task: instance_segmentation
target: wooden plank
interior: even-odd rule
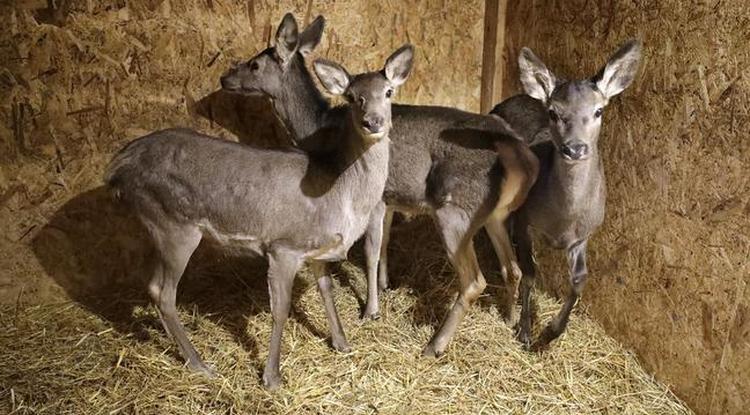
[[[480,103],[480,112],[485,113],[489,112],[495,104],[499,102],[502,98],[503,67],[504,69],[503,53],[505,41],[505,19],[507,8],[507,0],[485,0],[484,29]]]

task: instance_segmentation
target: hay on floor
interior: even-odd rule
[[[0,410],[12,413],[136,413],[140,414],[279,413],[549,413],[684,414],[691,413],[669,390],[646,373],[633,354],[605,334],[601,327],[581,313],[574,314],[568,331],[543,355],[524,352],[495,309],[498,278],[488,272],[490,287],[461,327],[447,354],[438,359],[420,357],[419,353],[455,296],[453,273],[428,222],[420,220],[396,226],[391,247],[393,290],[383,295],[380,321],[359,321],[365,289],[359,246],[352,250],[354,260],[330,268],[336,276],[335,298],[353,351],[347,354],[335,353],[328,345],[328,329],[313,277],[305,271],[296,280],[293,312],[284,332],[282,370],[285,384],[279,392],[269,393],[260,386],[260,375],[267,353],[271,324],[263,261],[227,257],[206,246],[199,249],[184,276],[179,297],[180,316],[198,350],[221,374],[214,380],[191,374],[183,365],[174,343],[166,336],[139,283],[122,281],[98,287],[85,281],[102,268],[116,269],[127,261],[142,263],[137,253],[130,258],[99,255],[88,247],[75,247],[69,241],[81,236],[73,230],[63,237],[58,229],[75,229],[81,218],[94,217],[101,203],[89,205],[70,203],[66,215],[38,234],[34,244],[38,256],[49,255],[49,264],[60,264],[59,274],[69,273],[65,292],[78,300],[71,302],[61,295],[60,302],[45,305],[9,304],[0,309],[0,351]],[[543,322],[552,317],[561,304],[540,295],[538,316]],[[107,208],[99,228],[115,233],[124,220]],[[78,268],[67,268],[55,258],[59,253],[78,262]],[[139,252],[137,243],[130,246],[131,252]]]
[[[11,307],[5,306],[2,311],[0,377],[6,385],[0,394],[0,410],[6,413],[137,413],[141,414],[254,413],[600,413],[682,414],[690,413],[664,386],[657,383],[641,368],[634,356],[605,334],[599,325],[586,318],[574,316],[568,332],[550,351],[539,356],[522,351],[494,309],[478,309],[469,316],[447,354],[438,360],[419,357],[419,351],[434,330],[431,324],[414,325],[415,318],[437,323],[437,316],[416,315],[420,300],[406,286],[384,295],[382,320],[363,324],[358,321],[359,305],[349,289],[337,286],[337,301],[354,352],[338,354],[327,346],[325,317],[311,277],[297,281],[306,285],[284,334],[282,370],[286,386],[274,394],[261,389],[259,375],[266,355],[271,323],[261,282],[247,288],[240,277],[232,275],[219,280],[222,286],[208,282],[182,303],[181,317],[199,351],[222,375],[214,380],[190,374],[176,355],[176,346],[164,335],[153,310],[137,304],[129,330],[117,331],[106,321],[75,303]],[[545,298],[540,305],[542,318],[550,318],[560,305]],[[358,293],[365,291],[361,284],[354,284]],[[104,307],[123,305],[119,301]]]

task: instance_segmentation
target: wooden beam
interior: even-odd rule
[[[496,103],[502,99],[503,70],[504,66],[503,55],[505,40],[505,20],[507,8],[507,0],[485,0],[484,29],[481,82],[480,109],[481,113],[488,113]]]

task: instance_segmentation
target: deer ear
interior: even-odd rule
[[[283,18],[276,32],[276,43],[275,47],[278,56],[282,62],[287,62],[294,54],[297,50],[298,42],[298,27],[296,21],[291,13],[287,13]]]
[[[351,78],[347,71],[341,66],[333,62],[323,59],[317,59],[313,64],[314,71],[322,84],[331,94],[338,95],[342,95],[346,90],[351,82]]]
[[[642,47],[639,41],[632,39],[623,45],[613,54],[607,63],[592,80],[596,84],[598,89],[609,99],[618,94],[628,87],[633,81],[637,73],[640,60]]]
[[[405,82],[409,75],[413,65],[414,47],[409,44],[405,44],[393,53],[386,61],[384,68],[384,72],[387,79],[395,86],[399,86]]]
[[[520,79],[526,94],[544,103],[549,99],[556,85],[556,77],[529,48],[525,47],[521,51],[518,60],[520,75]]]
[[[317,47],[321,40],[325,24],[325,20],[323,16],[318,16],[299,36],[298,48],[299,52],[303,54],[303,56],[308,54],[314,50]]]

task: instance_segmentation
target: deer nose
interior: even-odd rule
[[[578,142],[573,142],[561,145],[561,152],[564,157],[570,160],[579,160],[583,158],[588,155],[589,149],[588,145]]]
[[[366,130],[371,133],[378,133],[382,131],[383,121],[381,117],[365,117],[362,122],[362,127]]]
[[[225,75],[220,78],[220,82],[223,89],[230,91],[235,90],[239,88],[239,86],[235,80],[230,76],[232,75]]]

